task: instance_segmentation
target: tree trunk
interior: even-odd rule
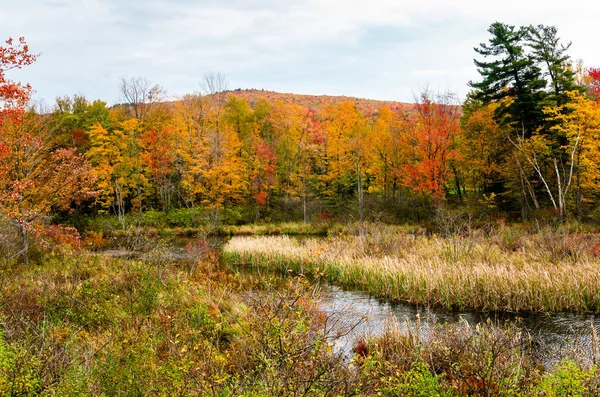
[[[454,164],[452,164],[451,168],[454,174],[455,186],[457,190],[458,197],[461,204],[463,203],[463,199],[460,182],[459,178],[458,173]]]
[[[304,178],[303,177],[302,195],[303,215],[303,223],[306,224],[307,224],[307,207],[306,186],[306,182]]]
[[[525,175],[524,172],[517,155],[515,155],[515,160],[518,167],[520,177],[523,190],[527,189],[534,205],[535,209],[539,211],[540,207],[539,203],[535,194],[535,192],[528,179]],[[525,204],[526,202],[526,195],[525,197]]]
[[[122,190],[121,186],[117,183],[115,181],[115,197],[116,207],[115,209],[120,223],[123,230],[125,230],[125,220],[124,218],[125,212],[122,194]]]
[[[358,176],[357,180],[358,179],[357,183],[358,185],[358,197],[359,213],[359,217],[360,221],[362,221],[364,216],[364,198],[362,182],[362,173],[359,169]]]
[[[218,208],[214,208],[213,212],[213,216],[212,223],[214,228],[216,229],[218,224],[218,218],[219,210]]]
[[[576,199],[577,217],[580,221],[583,214],[582,200],[583,202],[581,187],[581,174],[580,167],[578,166],[576,170]],[[577,158],[577,164],[579,165],[580,163],[580,151],[578,151]]]
[[[19,235],[21,238],[22,244],[22,248],[21,255],[23,263],[27,265],[29,264],[28,250],[29,248],[29,240],[27,231],[24,223],[19,223]]]
[[[519,178],[521,186],[520,194],[521,198],[521,217],[524,222],[528,219],[527,202],[525,183],[526,180],[524,176],[523,171],[517,156],[515,154],[515,158],[519,173]]]

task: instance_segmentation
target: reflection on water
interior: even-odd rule
[[[319,307],[329,318],[329,326],[334,331],[339,331],[344,335],[334,341],[335,350],[350,353],[358,338],[378,335],[383,331],[390,318],[397,318],[401,331],[406,332],[408,327],[414,328],[419,323],[419,336],[426,340],[436,324],[451,324],[464,321],[473,326],[490,320],[493,324],[516,323],[519,327],[530,334],[535,345],[535,352],[545,364],[550,365],[563,357],[566,350],[577,348],[579,356],[584,355],[590,360],[592,352],[591,327],[595,329],[596,333],[600,333],[600,316],[591,314],[560,313],[550,314],[535,314],[519,315],[503,313],[486,313],[467,311],[448,311],[443,309],[389,301],[373,297],[362,291],[350,290],[324,283],[320,283],[322,291],[319,301]],[[242,277],[282,276],[281,272],[244,266],[228,266]]]
[[[330,285],[323,285],[325,292],[320,302],[321,310],[335,317],[341,326],[355,326],[354,330],[335,344],[337,348],[349,351],[357,338],[361,336],[373,336],[381,333],[391,315],[400,321],[401,331],[407,331],[408,326],[414,328],[418,317],[420,326],[419,335],[426,339],[430,333],[432,324],[455,323],[461,321],[465,321],[472,325],[490,320],[494,323],[515,322],[530,334],[544,362],[549,364],[559,358],[561,349],[577,347],[590,358],[591,352],[591,330],[592,324],[598,334],[600,330],[600,317],[596,315],[587,315],[567,313],[560,313],[549,315],[535,315],[519,316],[507,314],[491,314],[472,312],[451,312],[437,308],[431,308],[408,304],[390,302],[375,298],[363,292],[346,290]]]

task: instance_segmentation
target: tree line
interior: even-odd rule
[[[0,49],[0,204],[1,221],[16,226],[26,248],[28,235],[46,233],[49,214],[74,212],[85,215],[115,214],[125,229],[125,214],[156,210],[168,212],[182,207],[216,225],[230,208],[240,210],[239,222],[250,222],[270,218],[294,218],[308,222],[318,217],[349,216],[359,219],[380,215],[397,222],[424,219],[442,206],[464,206],[483,214],[524,220],[543,215],[560,219],[593,217],[600,191],[600,70],[574,63],[567,54],[570,44],[560,41],[555,27],[544,25],[516,27],[496,22],[489,27],[490,40],[475,47],[475,64],[482,79],[469,83],[472,90],[462,105],[452,93],[420,92],[411,108],[392,109],[382,106],[375,114],[363,115],[352,101],[312,108],[259,98],[251,101],[236,96],[221,74],[205,74],[200,90],[169,102],[162,88],[142,78],[122,79],[118,87],[123,103],[109,108],[105,102],[77,96],[58,98],[52,111],[44,112],[28,107],[31,88],[8,79],[5,72],[31,64],[36,59],[24,40],[9,40]]]

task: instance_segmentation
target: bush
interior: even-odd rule
[[[571,360],[564,360],[548,374],[543,379],[532,394],[547,397],[592,397],[600,395],[600,374],[597,367],[593,366],[587,371]]]
[[[200,218],[203,212],[202,208],[189,209],[183,208],[179,208],[171,211],[166,214],[166,224],[172,227],[187,227],[198,226]]]
[[[6,267],[16,262],[21,251],[22,247],[22,242],[18,232],[18,229],[16,225],[8,219],[0,215],[0,266],[4,266]]]
[[[142,225],[146,227],[161,227],[167,223],[167,215],[163,212],[154,210],[150,210],[142,213]]]
[[[6,396],[27,395],[32,395],[39,391],[42,382],[38,375],[41,365],[37,358],[29,356],[26,350],[17,347],[9,344],[5,340],[0,332],[0,395]]]
[[[453,390],[443,384],[444,373],[437,375],[432,372],[428,365],[422,362],[415,361],[409,371],[402,373],[397,376],[384,377],[378,394],[387,396],[410,397],[451,397],[454,395]]]

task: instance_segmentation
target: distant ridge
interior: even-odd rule
[[[318,111],[326,105],[344,102],[354,102],[361,113],[366,116],[371,116],[379,112],[379,109],[385,106],[392,110],[403,110],[407,111],[412,109],[414,104],[402,102],[377,100],[360,98],[345,96],[311,95],[287,93],[254,89],[237,89],[228,91],[228,95],[234,95],[238,97],[246,99],[250,105],[254,105],[259,99],[264,99],[270,102],[280,101],[286,104],[293,104],[300,105],[315,111]]]

